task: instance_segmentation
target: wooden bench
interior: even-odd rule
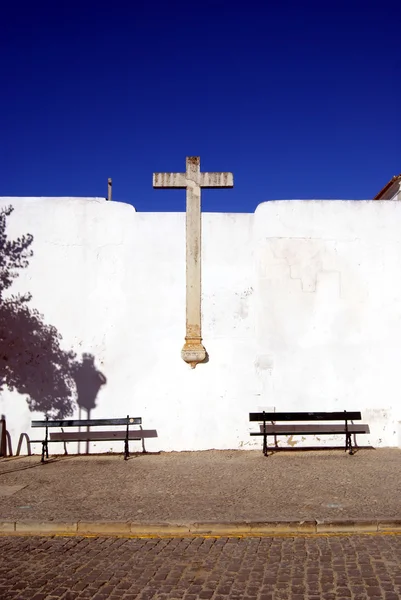
[[[77,420],[50,420],[47,418],[42,421],[32,421],[31,426],[34,428],[45,428],[45,438],[37,441],[42,443],[42,453],[41,462],[45,462],[45,457],[49,459],[48,448],[48,442],[74,442],[105,441],[124,440],[124,459],[127,460],[129,456],[129,440],[133,440],[140,441],[141,437],[138,430],[129,430],[130,425],[141,425],[143,419],[128,417],[124,418],[99,419]],[[125,431],[88,431],[51,432],[49,440],[49,428],[61,428],[61,429],[73,427],[99,427],[102,426],[125,426]],[[37,442],[32,440],[31,443]]]
[[[355,424],[352,422],[361,420],[361,412],[341,412],[280,412],[274,413],[266,412],[250,413],[249,420],[253,422],[261,422],[260,431],[250,433],[251,436],[263,436],[263,453],[266,457],[268,453],[267,442],[267,436],[273,436],[284,435],[288,436],[297,435],[302,435],[345,434],[345,451],[349,450],[349,454],[353,454],[352,440],[350,436],[358,434],[366,434],[370,432],[368,424]],[[333,424],[332,421],[342,421],[341,424]],[[303,423],[289,424],[289,422],[299,422]],[[320,423],[323,421],[328,421],[331,423]],[[285,424],[277,424],[277,422],[285,422]]]

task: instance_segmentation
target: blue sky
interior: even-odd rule
[[[401,84],[400,3],[343,1],[203,2],[148,1],[95,3],[90,0],[39,2],[23,1],[2,4],[1,69],[2,92],[0,98],[1,138],[1,196],[106,196],[108,176],[113,178],[113,199],[134,204],[141,211],[185,210],[185,191],[152,190],[152,171],[184,171],[186,155],[201,155],[201,170],[234,172],[234,190],[208,190],[203,193],[203,211],[252,212],[260,201],[275,199],[308,198],[371,199],[392,176],[401,172]]]

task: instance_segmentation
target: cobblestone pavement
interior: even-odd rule
[[[398,600],[401,596],[401,536],[393,535],[377,536],[239,538],[126,539],[110,538],[54,538],[0,537],[0,600],[67,600],[84,599],[163,600],[171,599],[251,600],[374,600]]]

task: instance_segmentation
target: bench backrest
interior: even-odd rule
[[[76,420],[51,420],[31,421],[31,427],[70,427],[93,426],[136,425],[141,425],[142,421],[141,418],[126,417],[124,418],[100,419]]]
[[[342,411],[340,412],[290,412],[286,413],[282,412],[273,413],[269,412],[264,412],[250,413],[249,418],[250,421],[270,421],[274,422],[283,421],[333,421],[343,420],[341,421],[350,420],[361,420],[361,412],[352,412]]]

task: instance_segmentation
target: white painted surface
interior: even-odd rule
[[[261,447],[261,440],[249,437],[248,413],[263,406],[280,410],[361,410],[373,433],[358,440],[376,446],[399,446],[401,417],[399,356],[401,344],[401,204],[395,202],[283,201],[260,204],[254,214],[204,214],[202,274],[203,338],[210,360],[193,370],[180,359],[185,330],[185,213],[136,213],[131,206],[99,199],[1,198],[0,206],[14,205],[7,232],[11,239],[28,232],[34,234],[33,255],[30,265],[15,282],[12,291],[32,292],[32,303],[61,334],[64,348],[94,354],[96,366],[108,380],[100,389],[91,418],[142,416],[144,429],[156,429],[159,437],[145,441],[147,451]],[[30,429],[30,420],[44,415],[29,412],[24,396],[3,389],[0,401],[0,412],[6,416],[15,449],[21,431],[37,438],[38,432]],[[121,451],[121,443],[91,443],[91,451]],[[325,436],[320,444],[343,443]]]

